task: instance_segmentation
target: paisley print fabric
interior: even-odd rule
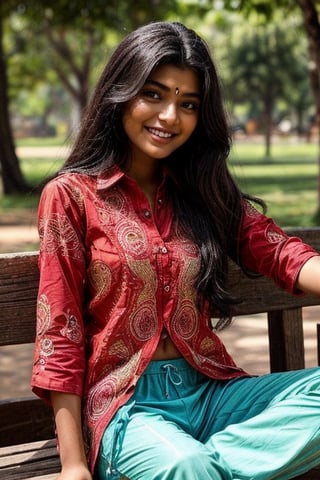
[[[211,329],[207,311],[198,311],[194,283],[201,264],[198,249],[181,230],[174,216],[166,189],[166,171],[157,193],[154,212],[137,184],[115,167],[104,175],[93,177],[77,174],[64,174],[47,184],[42,194],[39,206],[40,253],[39,257],[40,279],[37,315],[37,331],[32,382],[34,393],[47,400],[49,389],[83,396],[84,426],[88,447],[88,458],[93,468],[102,435],[106,426],[116,412],[131,396],[139,378],[151,360],[164,327],[187,361],[196,369],[212,378],[229,379],[248,374],[237,367],[218,337]],[[271,277],[280,285],[292,291],[299,270],[305,261],[317,253],[298,239],[290,238],[269,219],[246,203],[239,238],[240,253],[244,264],[249,268]],[[294,261],[287,255],[293,247],[295,251]]]

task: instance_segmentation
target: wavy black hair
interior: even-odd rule
[[[122,111],[125,104],[138,94],[153,70],[161,65],[168,64],[183,68],[190,68],[198,74],[201,92],[201,102],[197,127],[187,142],[164,160],[174,175],[175,182],[170,189],[176,216],[184,229],[199,247],[201,254],[201,265],[195,286],[198,293],[199,309],[205,304],[209,306],[210,313],[219,310],[222,318],[229,319],[230,307],[235,300],[227,289],[228,257],[237,258],[237,237],[243,209],[243,195],[228,170],[227,161],[230,152],[231,138],[223,103],[220,81],[208,47],[196,32],[177,22],[154,22],[141,27],[126,36],[113,53],[98,82],[70,155],[61,171],[75,171],[94,175],[106,170],[115,164],[124,169],[128,160],[129,150],[128,140],[122,125]]]

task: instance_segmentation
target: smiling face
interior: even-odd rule
[[[136,97],[126,104],[122,119],[124,130],[129,139],[131,150],[131,159],[132,163],[144,160],[164,159],[188,140],[197,125],[200,102],[200,89],[198,76],[193,70],[178,68],[172,65],[162,65],[152,72],[141,90]]]

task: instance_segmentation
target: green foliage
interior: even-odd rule
[[[32,186],[36,187],[41,184],[44,180],[53,176],[61,167],[64,161],[64,158],[47,158],[47,156],[41,156],[41,154],[37,157],[25,158],[22,163],[22,168],[24,173],[26,177]]]
[[[30,137],[26,138],[18,139],[16,143],[18,147],[56,147],[64,146],[68,145],[68,140],[67,142],[64,136],[56,136],[54,137],[48,137],[44,138]]]
[[[77,105],[80,116],[87,102],[91,90],[97,79],[98,74],[114,47],[127,32],[146,22],[186,15],[202,11],[197,2],[181,2],[177,0],[138,0],[131,2],[124,0],[111,0],[107,2],[100,0],[23,0],[19,1],[10,0],[5,11],[7,15],[6,28],[6,46],[10,83],[10,96],[14,101],[12,111],[29,115],[33,114],[46,115],[50,107],[49,103],[55,101],[55,110],[59,104],[58,98],[62,98],[61,87],[67,92],[72,100]],[[42,94],[46,84],[47,99]],[[69,111],[71,111],[70,103],[66,101]]]
[[[231,37],[230,46],[228,57],[229,67],[232,74],[229,80],[230,86],[229,91],[236,101],[242,101],[249,98],[253,102],[268,97],[274,100],[280,97],[285,98],[291,101],[294,97],[299,101],[297,94],[309,86],[308,77],[308,60],[305,55],[307,47],[304,37],[297,43],[297,31],[299,27],[295,18],[288,20],[284,26],[280,23],[272,23],[260,26],[247,25],[237,29]]]
[[[19,11],[21,11],[37,24],[47,21],[53,26],[61,27],[61,25],[68,26],[74,28],[81,28],[85,29],[94,25],[100,29],[113,28],[113,29],[130,30],[146,22],[157,19],[163,18],[170,12],[175,11],[178,7],[178,2],[175,0],[137,0],[133,1],[121,0],[79,0],[27,0],[20,2]]]
[[[222,0],[223,7],[232,11],[240,11],[247,17],[251,16],[255,16],[256,20],[262,21],[263,22],[271,20],[274,15],[279,9],[283,9],[286,15],[292,11],[296,7],[296,3],[291,0]]]

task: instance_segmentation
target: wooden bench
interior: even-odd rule
[[[59,470],[59,460],[55,446],[52,410],[30,393],[30,398],[4,400],[0,402],[0,480],[7,480],[51,480],[55,479]],[[282,291],[267,279],[260,277],[253,280],[245,278],[236,267],[232,266],[230,274],[230,283],[235,294],[245,300],[234,308],[234,315],[246,315],[267,312],[268,316],[269,349],[270,353],[270,371],[277,371],[297,369],[305,366],[304,357],[303,324],[302,308],[306,306],[320,305],[320,298],[309,296],[294,297]],[[0,255],[0,346],[33,343],[35,334],[35,309],[38,284],[37,252]],[[320,251],[320,229],[302,229],[297,231],[289,230],[293,234],[297,234]],[[320,480],[320,469],[315,469],[299,477],[302,480]],[[320,327],[318,327],[318,342],[320,334]]]

